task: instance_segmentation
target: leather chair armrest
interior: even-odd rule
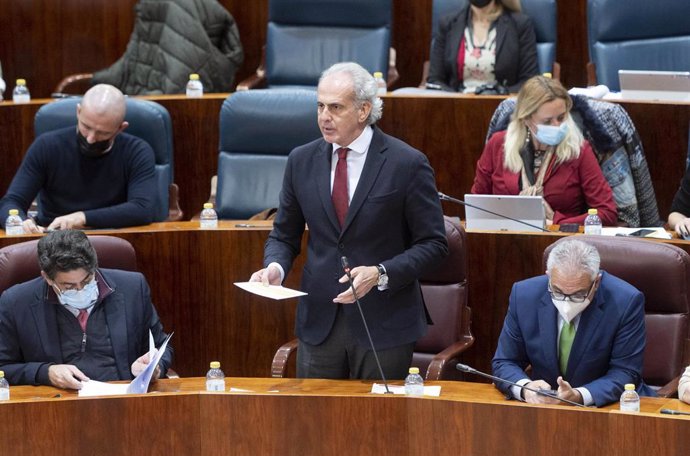
[[[179,205],[179,188],[177,184],[173,183],[169,185],[169,208],[167,221],[179,221],[183,219],[184,214],[182,210]]]
[[[594,63],[595,62],[589,62],[586,64],[587,80],[587,85],[590,86],[597,86],[596,67]]]
[[[179,379],[180,377],[178,373],[171,368],[168,368],[166,375],[167,378],[172,379]]]
[[[444,376],[443,374],[445,370],[451,369],[455,369],[454,365],[449,366],[448,364],[455,360],[467,349],[474,343],[474,337],[470,335],[468,336],[464,336],[462,340],[454,343],[433,357],[427,369],[426,380],[441,380]]]
[[[258,69],[255,74],[249,77],[238,84],[235,91],[241,91],[255,89],[265,88],[267,85],[267,81],[264,74],[260,75]]]
[[[271,369],[271,377],[276,378],[282,378],[285,376],[287,369],[287,364],[291,355],[298,349],[298,339],[293,339],[280,347],[277,351],[273,359]]]
[[[389,54],[389,64],[386,83],[388,89],[391,89],[399,79],[399,73],[397,69],[396,63],[397,59],[397,53],[395,48],[390,47]]]
[[[678,387],[680,376],[677,376],[667,384],[658,390],[657,389],[657,394],[661,397],[668,398],[672,398],[677,397],[678,393]]]
[[[76,74],[69,75],[62,79],[55,88],[54,93],[58,93],[62,94],[65,93],[65,89],[69,86],[78,82],[92,79],[94,73],[82,73]]]
[[[559,62],[554,61],[552,68],[552,79],[559,81],[560,81],[561,71],[561,66]]]

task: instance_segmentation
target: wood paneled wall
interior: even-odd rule
[[[0,0],[0,61],[3,65],[4,77],[11,87],[15,78],[26,78],[33,97],[47,97],[64,76],[75,73],[92,72],[109,66],[123,54],[133,28],[135,0]],[[431,0],[393,0],[393,45],[397,51],[397,65],[401,76],[398,86],[416,86],[420,80],[423,61],[428,59],[431,24]],[[562,64],[562,78],[567,85],[583,85],[586,80],[584,66],[587,60],[585,13],[586,0],[559,0],[559,30],[557,58]],[[238,81],[252,73],[260,62],[261,50],[265,40],[269,0],[219,0],[232,14],[237,22],[245,52],[245,60],[237,75]]]

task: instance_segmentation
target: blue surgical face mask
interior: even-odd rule
[[[552,146],[556,146],[562,142],[568,131],[568,126],[566,122],[562,122],[560,126],[542,125],[537,125],[536,128],[535,137],[540,143]]]
[[[97,284],[95,278],[80,290],[68,290],[62,291],[55,285],[53,285],[59,300],[61,304],[70,306],[77,309],[86,309],[92,305],[97,299],[99,294]]]

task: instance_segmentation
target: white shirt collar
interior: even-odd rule
[[[334,143],[332,145],[332,153],[335,153],[335,151],[342,147],[347,147],[349,150],[358,154],[363,154],[367,152],[373,137],[373,128],[370,126],[366,126],[360,135],[350,144],[345,146]]]

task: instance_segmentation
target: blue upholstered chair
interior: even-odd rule
[[[183,215],[179,205],[179,189],[173,182],[173,142],[171,118],[167,110],[159,104],[151,101],[128,98],[126,102],[126,114],[125,119],[129,124],[126,132],[144,140],[152,147],[155,157],[155,170],[157,182],[157,196],[156,213],[154,218],[155,222],[180,220]],[[81,101],[81,97],[64,99],[43,105],[38,111],[34,120],[34,129],[36,137],[46,132],[77,124],[76,112],[77,104]]]
[[[618,69],[637,70],[685,71],[690,69],[690,1],[686,0],[587,0],[587,21],[590,62],[588,66],[588,81],[589,85],[604,84],[614,91],[620,91]]]
[[[267,87],[291,86],[296,87],[316,87],[321,72],[336,63],[346,61],[355,61],[371,72],[381,71],[391,84],[394,71],[389,69],[390,30],[392,5],[392,0],[269,0],[269,16],[264,61],[254,75],[238,85],[237,90]]]
[[[277,207],[288,155],[292,149],[321,137],[317,122],[317,111],[316,92],[312,90],[290,89],[265,89],[239,92],[230,95],[223,104],[220,115],[220,151],[218,159],[217,185],[215,201],[219,219],[246,219],[266,209]]]

